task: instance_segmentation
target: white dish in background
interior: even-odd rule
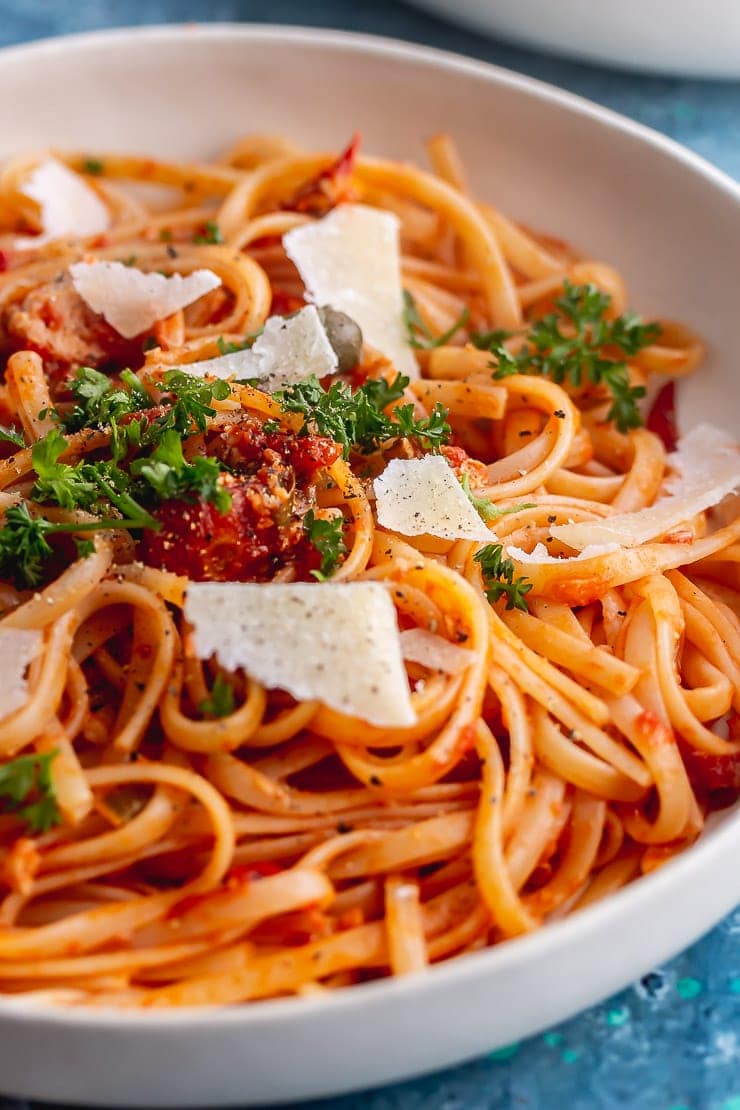
[[[740,77],[740,4],[735,0],[713,0],[708,6],[696,0],[624,0],[619,4],[598,3],[593,0],[409,0],[414,4],[449,20],[534,49],[596,63],[688,76],[731,79]]]
[[[339,148],[356,127],[362,130],[367,150],[420,159],[424,137],[443,129],[456,135],[476,189],[512,215],[566,238],[619,266],[641,311],[681,318],[709,339],[710,358],[698,377],[681,384],[680,409],[694,422],[707,419],[734,429],[740,396],[736,364],[736,260],[740,255],[740,188],[712,167],[670,141],[594,105],[504,70],[400,43],[330,32],[219,25],[112,32],[47,42],[0,52],[0,155],[47,146],[149,152],[165,157],[210,157],[250,130],[282,132],[309,147]],[[453,1064],[552,1025],[625,985],[697,938],[734,906],[739,897],[740,807],[724,812],[700,842],[671,863],[594,907],[531,935],[402,980],[371,983],[319,998],[273,1000],[228,1010],[139,1013],[68,1011],[7,999],[0,1001],[0,1085],[8,1096],[125,1106],[241,1105],[333,1094],[375,1085]]]

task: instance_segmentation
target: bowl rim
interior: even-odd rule
[[[411,993],[428,996],[497,968],[525,968],[531,958],[557,952],[561,944],[573,945],[600,932],[603,921],[617,915],[627,923],[676,884],[689,888],[692,880],[700,881],[706,857],[740,851],[740,806],[738,802],[719,827],[652,873],[643,876],[573,916],[554,921],[529,934],[438,964],[421,974],[373,981],[317,997],[267,999],[226,1008],[186,1007],[176,1009],[128,1010],[89,1006],[71,1007],[45,1002],[29,1001],[21,996],[0,996],[0,1020],[55,1026],[60,1025],[148,1033],[201,1026],[207,1031],[237,1025],[285,1024],[317,1014],[347,1010],[365,1002],[388,1001]],[[415,63],[472,76],[572,112],[659,151],[735,201],[740,219],[740,183],[702,157],[664,134],[579,95],[498,65],[437,48],[380,35],[286,24],[221,22],[216,21],[112,28],[45,38],[0,48],[0,73],[7,63],[32,62],[69,51],[82,53],[128,41],[142,43],[240,40],[325,47]]]

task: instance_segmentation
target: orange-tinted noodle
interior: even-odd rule
[[[407,662],[416,725],[384,730],[315,702],[303,702],[197,659],[181,612],[193,561],[162,562],[137,532],[101,529],[83,558],[62,539],[36,587],[0,579],[0,629],[39,629],[44,646],[29,670],[27,700],[0,723],[0,759],[47,753],[60,822],[36,832],[9,806],[0,817],[0,991],[120,1007],[215,1005],[339,988],[380,976],[416,973],[435,963],[522,934],[602,897],[691,845],[712,809],[734,802],[740,785],[740,642],[737,517],[697,517],[672,536],[575,560],[513,566],[531,585],[522,609],[487,600],[475,543],[389,534],[377,522],[370,480],[390,455],[343,458],[331,450],[298,492],[320,517],[342,521],[345,551],[331,580],[381,582],[395,603],[401,629],[423,628],[473,651],[472,662],[454,674]],[[493,380],[490,354],[469,343],[472,333],[503,329],[514,352],[522,330],[552,310],[567,281],[609,293],[612,318],[628,307],[624,281],[614,269],[516,223],[470,194],[456,149],[444,135],[429,142],[432,171],[365,156],[307,153],[276,137],[256,135],[212,165],[167,163],[126,155],[59,155],[97,190],[110,212],[111,230],[93,239],[16,247],[15,236],[39,231],[38,213],[19,190],[29,162],[8,166],[0,180],[3,273],[0,277],[0,425],[19,429],[26,447],[0,443],[0,514],[33,501],[32,445],[59,426],[54,411],[70,412],[69,376],[91,356],[111,376],[130,365],[145,386],[258,330],[268,316],[301,307],[305,288],[282,246],[282,235],[349,200],[392,211],[401,220],[402,280],[432,336],[453,330],[448,343],[416,352],[422,375],[405,389],[419,419],[443,405],[454,435],[447,458],[481,498],[514,511],[495,520],[497,538],[526,552],[547,539],[549,525],[593,520],[650,506],[659,496],[667,465],[663,441],[644,427],[621,433],[607,418],[607,392],[524,373]],[[223,285],[127,345],[80,307],[62,275],[79,259],[134,260],[138,268],[171,274],[211,268]],[[300,444],[301,418],[252,386],[233,383],[202,431],[185,438],[189,459],[217,440],[230,451],[241,428],[276,422]],[[682,324],[664,322],[661,336],[627,361],[632,385],[701,370],[702,343]],[[283,562],[253,563],[257,580],[304,578],[318,566],[302,538],[278,530]],[[110,457],[108,430],[67,431],[67,462]],[[395,374],[387,359],[366,345],[351,384]],[[96,515],[44,505],[49,521],[85,524]],[[231,692],[219,715],[205,708],[226,681]],[[420,447],[403,439],[389,454],[411,458]],[[163,203],[141,201],[162,185]],[[574,553],[550,542],[553,556]]]

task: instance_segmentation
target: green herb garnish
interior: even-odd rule
[[[90,175],[99,176],[104,172],[104,164],[102,160],[92,157],[86,157],[82,163],[82,168],[83,172]]]
[[[13,579],[20,588],[37,586],[43,578],[45,562],[54,552],[46,537],[55,534],[73,534],[114,529],[127,529],[132,530],[146,528],[159,529],[160,524],[132,499],[109,486],[109,498],[117,508],[131,507],[136,515],[117,517],[108,517],[90,522],[54,523],[42,517],[32,517],[25,503],[7,508],[5,515],[5,525],[0,531],[0,575]],[[90,554],[89,549],[84,549],[84,555]]]
[[[218,245],[224,243],[223,235],[217,222],[208,219],[203,226],[203,230],[193,238],[194,243],[199,245],[206,244]]]
[[[495,329],[487,332],[475,332],[471,333],[470,338],[472,345],[481,350],[492,351],[501,345],[514,334],[511,330],[501,329]]]
[[[303,518],[304,528],[310,543],[314,546],[321,556],[320,568],[311,572],[314,577],[321,581],[328,579],[341,561],[347,550],[343,535],[343,519],[339,517],[324,519],[316,517],[314,510],[309,510]]]
[[[51,502],[65,509],[90,509],[100,497],[100,489],[93,476],[94,467],[83,465],[74,466],[57,461],[67,446],[67,441],[58,429],[54,428],[41,440],[34,445],[31,452],[33,465],[37,478],[32,490],[32,497],[39,502]]]
[[[79,369],[70,387],[76,403],[72,410],[63,420],[66,431],[76,431],[88,426],[111,431],[111,449],[113,457],[117,461],[124,457],[130,448],[139,444],[142,426],[139,420],[129,418],[153,406],[153,401],[135,374],[125,369],[120,375],[121,385],[117,386],[104,374],[91,368],[85,367]]]
[[[536,507],[534,503],[522,503],[506,508],[501,508],[495,505],[490,499],[478,496],[472,491],[468,473],[463,473],[459,479],[465,493],[473,506],[484,521],[489,522],[497,519],[503,516],[512,514],[522,510]]]
[[[514,579],[514,565],[511,559],[503,558],[503,546],[499,544],[488,544],[479,550],[473,558],[479,563],[484,581],[486,596],[491,605],[506,596],[506,609],[518,609],[527,612],[529,608],[524,596],[533,588],[533,583],[522,577]]]
[[[413,438],[427,450],[436,450],[447,441],[451,433],[446,410],[439,404],[435,405],[429,417],[415,419],[413,404],[396,406],[388,416],[384,410],[401,396],[410,379],[398,374],[391,384],[382,379],[371,379],[353,393],[349,385],[340,381],[332,384],[327,392],[315,377],[309,377],[288,387],[274,396],[286,411],[304,415],[303,435],[310,431],[330,438],[342,445],[345,459],[353,448],[367,455],[387,442],[403,437]]]
[[[175,429],[171,428],[162,431],[157,448],[147,457],[134,460],[130,468],[132,474],[145,480],[157,497],[163,500],[182,497],[192,493],[213,504],[221,514],[227,512],[231,504],[231,496],[218,479],[222,472],[220,462],[214,458],[195,456],[192,463],[187,462],[183,453],[181,437]]]
[[[201,701],[198,707],[200,712],[205,716],[215,718],[222,718],[228,716],[234,712],[234,691],[230,683],[219,673],[215,679],[209,697]]]
[[[108,505],[112,505],[120,511],[127,524],[115,519],[108,526],[139,528],[156,526],[156,522],[131,494],[131,476],[118,468],[114,462],[101,461],[93,463],[83,462],[73,465],[60,462],[59,458],[67,446],[67,442],[56,427],[32,448],[32,462],[38,476],[31,493],[36,501],[56,504],[67,510],[80,509],[95,512],[107,511]],[[55,529],[74,532],[90,527],[76,524]],[[96,527],[104,528],[102,523]]]
[[[467,324],[469,317],[469,309],[465,307],[458,318],[450,328],[440,335],[434,336],[419,311],[413,296],[408,290],[403,290],[403,303],[402,318],[406,333],[407,342],[412,347],[418,349],[434,349],[445,345]]]
[[[0,442],[7,442],[20,449],[26,446],[25,440],[22,433],[15,428],[12,424],[9,428],[0,427]]]
[[[94,553],[95,549],[94,541],[90,540],[81,540],[76,538],[74,539],[78,559],[84,559],[89,557]]]
[[[0,767],[0,808],[23,819],[33,832],[44,832],[61,821],[51,774],[51,763],[58,752],[53,751],[18,757]]]
[[[208,382],[179,370],[171,370],[164,373],[162,389],[174,395],[174,400],[167,412],[152,423],[145,437],[145,442],[158,442],[163,431],[173,427],[182,435],[190,434],[194,431],[206,431],[208,417],[216,415],[216,410],[210,405],[213,400],[222,400],[230,395],[230,387],[227,382],[219,380]]]
[[[504,347],[499,332],[473,335],[471,340],[478,348],[489,350],[496,360],[493,377],[497,379],[516,373],[544,375],[559,384],[568,381],[577,388],[585,381],[608,388],[614,399],[606,416],[623,432],[642,425],[642,420],[637,401],[645,395],[644,387],[631,387],[625,357],[631,357],[654,341],[661,332],[657,323],[644,323],[639,316],[629,312],[611,321],[605,317],[612,299],[592,284],[577,286],[566,280],[563,295],[556,300],[556,311],[533,323],[520,350],[514,355]],[[565,334],[561,329],[564,319],[573,327],[574,335]],[[608,353],[610,348],[616,350],[616,357]]]

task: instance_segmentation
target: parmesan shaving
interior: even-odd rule
[[[409,536],[425,534],[449,540],[463,539],[485,542],[496,540],[495,536],[485,525],[469,500],[451,468],[441,455],[428,455],[418,459],[407,460],[393,459],[374,483],[377,519],[382,526],[392,531]]]
[[[666,480],[667,495],[653,505],[635,512],[620,514],[596,521],[555,526],[551,528],[551,535],[577,549],[594,544],[615,543],[625,547],[632,547],[658,538],[673,531],[705,510],[717,505],[740,484],[740,450],[731,436],[710,424],[700,424],[683,437],[676,452],[668,456],[668,463],[675,473]]]
[[[79,176],[55,159],[47,159],[37,166],[19,190],[23,195],[32,200],[39,206],[42,234],[17,241],[15,246],[32,247],[66,236],[83,237],[100,234],[108,229],[110,222],[108,210],[98,194]]]
[[[206,659],[214,655],[226,670],[242,669],[267,687],[285,689],[297,699],[317,700],[336,710],[381,727],[405,727],[416,722],[403,662],[394,606],[384,586],[372,582],[325,584],[290,583],[255,584],[206,582],[189,585],[183,613],[193,629],[193,642],[198,658]]]
[[[28,696],[28,685],[25,671],[38,654],[42,646],[43,636],[40,630],[32,629],[0,629],[0,721],[4,720],[24,704]]]
[[[262,388],[270,393],[312,375],[321,378],[335,372],[338,364],[337,356],[329,341],[315,306],[309,305],[290,317],[273,316],[266,321],[263,332],[255,341],[251,348],[182,366],[187,373],[200,377],[212,377],[222,379],[258,379]]]
[[[157,322],[188,306],[205,294],[221,285],[221,279],[209,269],[199,269],[184,277],[178,273],[167,277],[157,272],[147,273],[117,261],[98,261],[90,263],[80,262],[69,267],[75,289],[93,311],[102,314],[106,321],[123,337],[129,339],[140,334]]]
[[[288,256],[296,265],[311,300],[318,304],[327,304],[351,316],[359,325],[366,341],[385,355],[397,370],[411,378],[418,378],[418,369],[412,349],[407,342],[402,323],[403,300],[400,261],[400,221],[395,215],[362,205],[342,204],[322,219],[293,229],[283,237],[283,245]]]
[[[475,653],[420,627],[401,632],[400,636],[403,658],[420,664],[431,670],[449,674],[458,674],[471,665],[475,658]]]
[[[538,543],[530,553],[516,546],[509,546],[506,554],[520,563],[533,565],[554,564],[558,565],[582,561],[614,552],[620,549],[620,545],[616,543],[598,544],[592,544],[585,547],[578,555],[569,557],[557,557],[550,554],[544,544]]]

